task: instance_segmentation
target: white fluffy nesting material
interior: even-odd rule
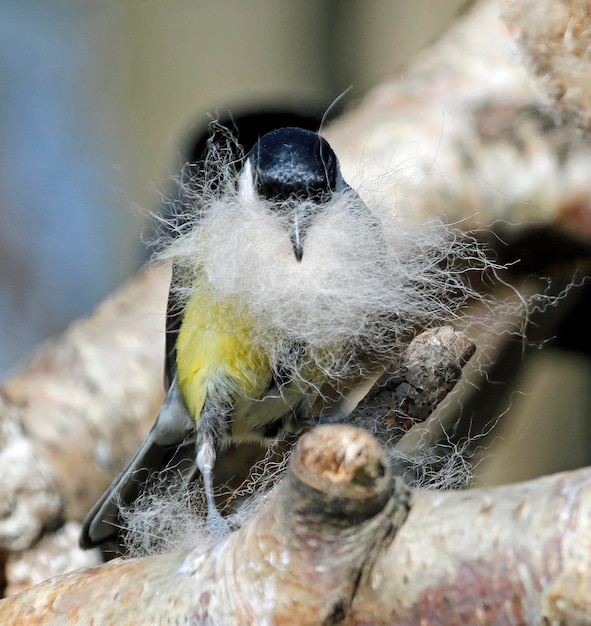
[[[225,149],[210,153],[204,179],[185,183],[185,205],[175,211],[180,235],[162,244],[160,256],[174,261],[185,280],[176,287],[179,298],[186,302],[196,289],[208,291],[213,302],[229,300],[254,320],[253,338],[263,346],[275,368],[284,368],[294,345],[305,346],[307,358],[323,369],[329,379],[351,376],[361,361],[388,361],[417,330],[454,321],[468,300],[479,297],[464,278],[467,271],[494,271],[496,267],[477,242],[440,220],[418,225],[396,215],[396,210],[374,194],[364,203],[352,189],[337,193],[318,212],[318,205],[302,203],[298,209],[303,216],[316,212],[305,235],[303,260],[297,261],[289,238],[287,219],[254,193],[248,165],[239,176]]]
[[[370,361],[387,362],[420,330],[449,323],[486,325],[486,321],[465,317],[466,304],[474,299],[485,302],[485,312],[499,309],[471,286],[466,276],[493,277],[499,268],[476,240],[440,220],[417,224],[397,215],[397,208],[373,190],[368,180],[364,203],[355,191],[345,188],[319,211],[317,205],[302,205],[298,210],[316,212],[306,232],[302,261],[296,261],[285,218],[254,193],[248,168],[239,174],[231,149],[217,148],[210,150],[201,179],[190,176],[181,183],[181,200],[173,208],[174,218],[165,223],[175,236],[162,237],[158,257],[173,260],[183,279],[175,288],[179,299],[186,303],[197,290],[205,290],[212,301],[230,301],[253,320],[253,337],[265,350],[274,369],[301,375],[302,351],[293,348],[305,346],[306,359],[323,371],[329,381],[361,376]],[[205,502],[189,485],[170,486],[170,473],[155,478],[154,487],[143,494],[131,508],[122,511],[128,547],[135,555],[171,550],[212,540],[205,529]],[[285,471],[287,457],[277,468],[264,461],[246,488],[247,503],[235,511],[230,521],[238,526],[253,515]],[[438,476],[425,476],[422,484],[449,485],[468,482],[470,472],[459,451],[454,451],[453,462],[446,463]],[[517,303],[499,305],[522,308],[525,303],[517,296]],[[430,459],[424,472],[429,473],[434,462]]]

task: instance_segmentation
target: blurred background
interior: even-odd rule
[[[145,262],[147,255],[141,236],[149,211],[157,209],[166,180],[177,170],[190,139],[203,130],[210,117],[270,108],[322,109],[351,85],[347,99],[359,99],[387,74],[395,74],[410,55],[447,27],[464,0],[423,0],[412,2],[388,0],[105,0],[0,0],[0,379],[5,378],[39,341],[64,329],[70,321],[90,312],[106,295]]]
[[[90,312],[107,294],[138,269],[149,257],[141,236],[149,229],[149,212],[159,210],[161,192],[185,158],[192,140],[203,132],[210,118],[267,110],[322,111],[348,87],[345,102],[356,101],[386,77],[403,73],[405,61],[451,24],[467,0],[128,0],[121,2],[114,0],[0,0],[0,380],[8,376],[40,341],[63,330],[70,321]],[[522,373],[508,402],[517,413],[495,437],[502,449],[481,466],[486,484],[515,480],[589,463],[587,414],[591,401],[591,367],[587,358],[541,353]]]

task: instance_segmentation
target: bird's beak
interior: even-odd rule
[[[304,250],[304,243],[310,229],[317,215],[322,209],[323,205],[313,201],[305,201],[297,204],[289,214],[289,234],[295,257],[298,263],[302,261]]]
[[[299,263],[303,257],[303,243],[306,231],[307,221],[303,215],[296,208],[293,213],[290,234],[290,238],[296,259]]]

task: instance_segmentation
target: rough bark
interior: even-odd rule
[[[390,368],[381,376],[347,419],[347,423],[369,430],[386,445],[391,446],[397,442],[415,425],[425,421],[434,411],[461,378],[462,369],[475,352],[475,345],[464,333],[456,331],[450,325],[441,328],[424,331],[412,340],[408,347]]]
[[[0,602],[0,622],[8,624],[139,624],[311,624],[538,624],[590,624],[591,612],[588,578],[591,562],[591,472],[587,470],[497,489],[444,493],[412,493],[391,477],[385,456],[375,438],[351,426],[333,425],[318,428],[301,438],[279,494],[249,523],[236,533],[202,550],[137,560],[119,560],[92,570],[69,574]]]
[[[145,270],[101,305],[92,315],[74,324],[61,336],[47,342],[21,371],[7,381],[2,393],[10,409],[17,413],[25,431],[34,444],[39,459],[43,459],[53,475],[62,496],[65,519],[81,519],[111,481],[113,475],[127,460],[137,444],[138,432],[148,429],[156,414],[163,395],[164,318],[168,285],[168,273],[165,267],[155,266]],[[24,462],[18,465],[24,470],[26,466]]]
[[[511,30],[520,50],[520,56],[540,87],[552,101],[553,107],[567,123],[574,123],[588,131],[591,126],[591,66],[589,62],[588,51],[591,44],[591,32],[589,28],[589,3],[566,0],[539,3],[534,0],[507,0],[503,3],[501,17]]]
[[[527,56],[529,66],[536,65],[545,80],[555,75],[552,51],[559,47],[564,56],[555,59],[562,80],[574,91],[588,89],[588,81],[580,68],[590,73],[588,61],[582,53],[586,39],[578,39],[568,55],[569,27],[576,23],[576,30],[588,37],[590,3],[565,0],[487,0],[476,3],[440,40],[424,50],[394,78],[385,80],[350,111],[339,118],[326,134],[341,161],[346,179],[369,194],[377,185],[399,211],[416,217],[417,221],[445,215],[465,229],[492,228],[512,233],[526,231],[533,224],[558,226],[579,237],[591,234],[591,185],[587,174],[591,160],[591,141],[573,107],[568,121],[561,117],[561,112],[521,61]],[[585,101],[577,111],[588,116]],[[499,19],[504,15],[520,28]]]
[[[2,514],[0,524],[0,553],[3,570],[2,580],[5,594],[12,594],[46,579],[78,567],[89,567],[102,561],[99,551],[82,552],[78,546],[79,522],[128,459],[153,421],[163,396],[162,365],[164,347],[164,317],[168,280],[167,268],[154,266],[144,271],[107,300],[91,316],[76,323],[62,335],[46,342],[23,369],[7,382],[0,395],[0,462]]]

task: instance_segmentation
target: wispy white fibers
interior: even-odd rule
[[[179,299],[187,301],[195,289],[208,291],[212,300],[230,300],[254,320],[253,336],[269,353],[273,367],[282,368],[294,345],[305,346],[307,358],[323,369],[329,379],[349,376],[362,360],[388,360],[417,330],[452,321],[470,298],[477,297],[463,276],[467,268],[485,271],[495,267],[477,243],[440,221],[417,225],[400,217],[381,200],[370,200],[366,205],[353,189],[338,193],[318,212],[318,205],[301,203],[300,213],[316,212],[305,235],[303,259],[297,262],[288,233],[287,217],[280,217],[267,201],[253,193],[249,169],[238,175],[234,163],[227,159],[228,151],[210,153],[205,180],[186,182],[185,205],[175,218],[183,225],[181,234],[162,245],[160,256],[174,261],[185,281],[177,286]]]
[[[134,504],[121,507],[121,517],[122,539],[128,556],[144,556],[190,549],[199,545],[206,545],[214,539],[208,529],[206,520],[207,508],[204,494],[189,483],[172,467],[153,476],[150,482],[143,488]],[[250,469],[248,480],[237,490],[231,493],[233,505],[231,515],[224,514],[232,527],[239,527],[248,519],[254,516],[267,501],[277,487],[287,468],[290,453],[285,450],[285,443],[271,443],[263,457]]]
[[[468,276],[494,275],[499,268],[476,240],[440,220],[419,224],[398,215],[388,198],[378,193],[364,193],[364,202],[353,189],[338,192],[319,210],[317,204],[301,204],[298,209],[304,221],[309,213],[301,261],[297,261],[289,234],[288,216],[255,194],[248,166],[239,173],[236,145],[213,143],[199,176],[181,176],[181,189],[158,249],[158,257],[174,261],[179,282],[174,287],[178,301],[187,303],[196,291],[202,291],[212,302],[229,302],[252,323],[252,341],[258,342],[269,356],[269,362],[279,373],[305,377],[318,371],[338,389],[340,380],[362,378],[369,363],[388,363],[422,329],[451,323],[463,328],[466,303],[484,298],[471,286]],[[136,554],[164,550],[208,540],[204,524],[204,505],[186,485],[169,489],[169,474],[138,499],[132,508],[122,512],[132,549]],[[266,466],[246,489],[256,492],[249,504],[235,511],[232,521],[239,525],[252,515],[285,468],[273,472]]]

